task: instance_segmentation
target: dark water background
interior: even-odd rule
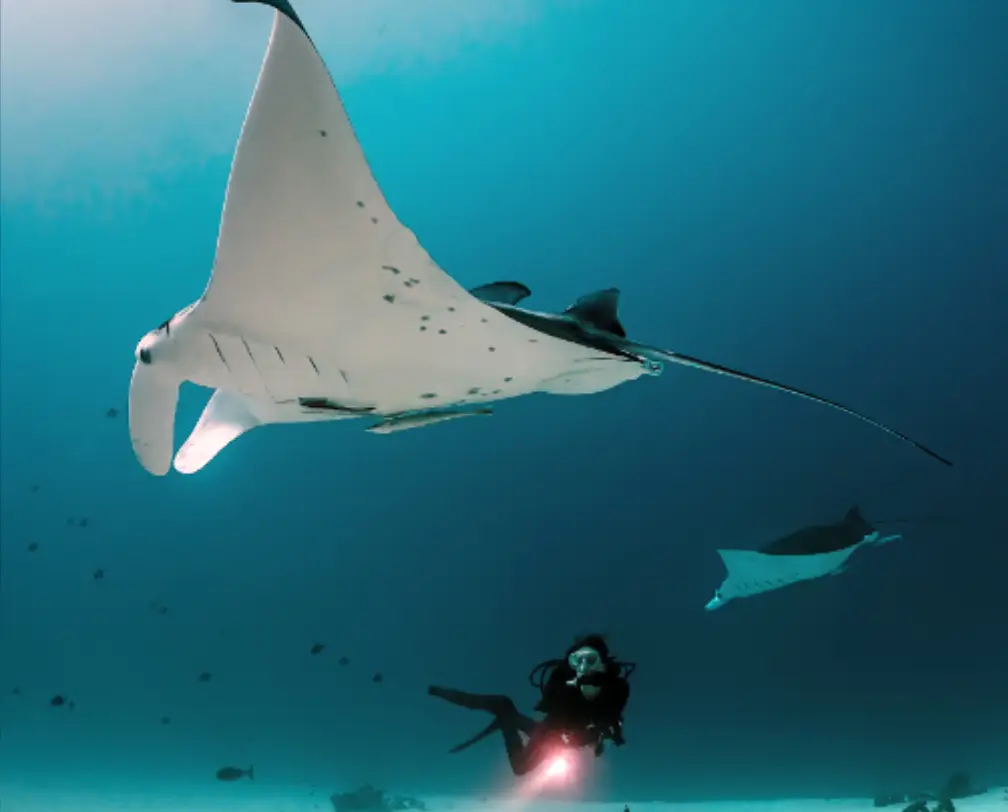
[[[626,721],[627,748],[607,753],[591,792],[621,798],[870,793],[891,786],[934,786],[954,769],[971,768],[979,780],[1008,782],[1008,463],[1008,195],[1008,6],[999,1],[526,2],[464,14],[446,2],[395,27],[405,5],[386,2],[366,24],[317,0],[298,6],[334,73],[367,154],[390,202],[443,267],[465,285],[514,277],[534,289],[533,307],[562,308],[581,293],[617,284],[623,291],[622,319],[633,337],[788,381],[849,403],[926,441],[957,462],[949,470],[863,424],[799,400],[684,369],[588,398],[531,398],[502,405],[494,418],[377,439],[350,424],[267,429],[240,440],[195,477],[150,478],[133,459],[123,413],[134,345],[143,333],[200,294],[209,271],[230,157],[271,23],[267,10],[216,2],[173,13],[167,0],[149,4],[156,27],[110,1],[111,19],[87,40],[78,14],[52,36],[67,58],[40,55],[54,1],[4,11],[0,155],[0,675],[3,773],[122,785],[199,784],[225,763],[254,763],[261,780],[480,792],[503,781],[499,741],[451,758],[444,751],[484,722],[424,696],[431,681],[534,700],[524,675],[586,628],[608,631],[617,654],[639,662]],[[754,547],[802,525],[834,520],[857,501],[870,519],[943,513],[957,521],[907,527],[903,542],[860,554],[848,574],[702,612],[722,573],[716,547]],[[207,395],[185,390],[178,433],[188,433]],[[73,712],[48,707],[55,692],[76,700]]]

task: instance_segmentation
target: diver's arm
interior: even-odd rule
[[[549,714],[555,709],[556,699],[567,687],[568,674],[566,669],[557,667],[552,673],[542,689],[542,696],[535,706],[535,710],[544,713]]]
[[[629,683],[621,677],[611,681],[603,688],[603,695],[605,704],[600,710],[599,720],[602,731],[602,739],[608,738],[617,746],[621,746],[626,743],[622,733],[623,714],[629,698],[630,688]]]

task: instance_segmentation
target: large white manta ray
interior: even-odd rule
[[[807,527],[769,543],[759,550],[717,550],[727,570],[725,579],[705,608],[710,611],[720,608],[730,601],[780,589],[795,583],[844,572],[850,557],[863,546],[884,544],[901,538],[900,534],[882,535],[862,517],[859,508],[855,505],[841,521],[833,524]]]
[[[617,317],[617,290],[587,295],[562,314],[539,313],[516,306],[530,291],[519,282],[492,283],[468,292],[442,271],[390,208],[373,177],[329,73],[293,8],[286,0],[234,0],[263,3],[276,11],[272,33],[231,168],[211,279],[201,297],[139,341],[130,392],[129,417],[132,445],[140,463],[152,474],[165,475],[173,464],[175,414],[180,383],[189,381],[215,390],[194,430],[174,458],[174,468],[183,473],[197,472],[238,436],[260,425],[366,417],[374,433],[388,433],[466,416],[489,414],[491,402],[538,392],[573,395],[595,393],[661,370],[663,362],[679,363],[765,385],[837,408],[868,422],[948,463],[920,444],[844,406],[809,393],[691,357],[629,341]]]

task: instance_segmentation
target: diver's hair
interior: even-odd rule
[[[566,656],[583,647],[589,647],[597,650],[605,663],[611,663],[613,659],[604,635],[597,633],[592,633],[578,637],[566,652]]]

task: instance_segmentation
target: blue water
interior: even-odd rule
[[[622,288],[622,319],[632,337],[790,382],[853,405],[932,445],[957,463],[950,470],[862,423],[797,399],[683,368],[580,399],[535,397],[503,403],[494,417],[379,438],[352,423],[270,428],[241,439],[195,476],[149,477],[132,456],[124,407],[136,340],[203,291],[211,264],[230,158],[272,23],[266,8],[147,0],[142,14],[115,0],[92,12],[54,1],[3,5],[0,92],[0,765],[0,778],[46,781],[57,775],[101,787],[212,783],[218,766],[256,764],[257,777],[343,789],[365,782],[423,792],[479,792],[504,780],[505,758],[496,738],[455,757],[445,752],[485,722],[425,696],[432,681],[535,701],[525,673],[587,629],[607,631],[616,654],[639,663],[626,718],[627,747],[607,752],[588,794],[621,799],[865,794],[896,785],[935,785],[959,768],[988,783],[1008,781],[1007,520],[1008,370],[1008,6],[998,0],[848,0],[737,2],[462,0],[354,4],[301,0],[297,8],[331,68],[365,151],[390,203],[440,264],[464,285],[516,278],[533,288],[535,307],[557,310],[588,290]],[[848,573],[702,612],[723,574],[716,547],[753,548],[804,525],[837,520],[855,502],[870,519],[941,514],[955,520],[906,526],[904,541],[858,555]],[[208,394],[184,389],[177,432],[188,434]],[[54,693],[74,700],[75,709],[49,707]]]

